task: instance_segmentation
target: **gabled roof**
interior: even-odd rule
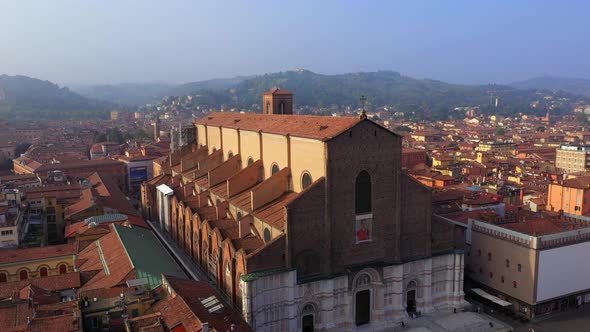
[[[165,276],[168,284],[176,296],[168,296],[155,305],[155,309],[161,313],[165,323],[169,329],[182,326],[185,331],[201,331],[201,324],[205,322],[209,323],[211,331],[229,331],[234,323],[237,331],[252,331],[251,327],[242,319],[239,313],[226,304],[221,301],[221,297],[209,286],[207,282],[187,280],[171,276]],[[206,298],[221,305],[220,309],[213,311],[211,310],[219,307],[210,308],[206,306]]]
[[[230,128],[243,130],[258,131],[265,133],[280,134],[327,141],[359,123],[364,120],[354,117],[307,116],[301,115],[285,115],[246,113],[216,112],[218,113],[212,113],[194,122],[197,124],[218,127]]]
[[[19,281],[0,283],[0,300],[7,298],[13,295],[14,292],[17,292],[30,285],[44,289],[44,290],[55,291],[70,289],[75,288],[79,288],[81,284],[80,273],[77,272],[63,274]]]
[[[290,92],[285,90],[281,90],[281,89],[275,87],[269,91],[266,92],[262,95],[294,95]]]
[[[66,244],[51,246],[22,249],[16,249],[4,251],[0,251],[0,265],[13,263],[33,260],[46,259],[54,257],[58,257],[74,255],[76,254],[77,250],[75,243]]]
[[[128,279],[146,278],[151,289],[161,284],[161,273],[185,277],[185,275],[165,249],[158,241],[150,230],[139,227],[129,227],[112,224],[110,233],[102,237],[81,251],[79,256],[80,262],[80,271],[84,272],[99,271],[84,285],[83,289],[108,288],[124,284]]]

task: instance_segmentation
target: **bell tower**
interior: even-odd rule
[[[154,140],[155,142],[159,142],[160,140],[160,121],[159,116],[160,115],[156,114],[156,119],[154,123]]]
[[[290,92],[276,88],[275,88],[263,94],[263,114],[286,114],[293,115],[293,94]]]

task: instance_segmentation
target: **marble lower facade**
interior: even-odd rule
[[[376,331],[400,325],[402,320],[407,320],[412,313],[425,314],[440,310],[463,306],[463,277],[464,257],[462,253],[456,252],[391,266],[370,267],[331,278],[298,283],[296,271],[287,271],[263,275],[248,281],[240,281],[243,316],[256,331]]]

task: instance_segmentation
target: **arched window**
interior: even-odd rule
[[[44,277],[48,276],[48,269],[46,267],[42,267],[39,269],[39,273],[40,277]]]
[[[28,278],[28,272],[25,270],[21,270],[19,273],[19,279],[22,280],[27,280]]]
[[[301,185],[302,189],[306,189],[310,184],[311,186],[312,180],[311,176],[308,172],[304,172],[302,176],[301,183]]]
[[[0,283],[4,283],[7,282],[7,274],[5,273],[0,273]]]
[[[368,172],[364,171],[360,172],[356,179],[355,186],[355,212],[357,215],[360,214],[371,213],[371,178]]]
[[[269,242],[271,239],[271,233],[269,228],[265,228],[264,231],[264,240],[265,242]]]
[[[508,259],[506,259],[505,264],[506,262],[506,267],[509,268],[510,266],[510,260]]]
[[[271,113],[270,108],[271,104],[270,106],[270,102],[267,102],[266,107],[266,113],[269,114]]]
[[[276,173],[280,170],[278,165],[276,163],[272,165],[271,171],[271,175],[277,174]]]
[[[242,213],[238,211],[236,216],[238,221],[242,219]]]
[[[234,155],[232,151],[229,151],[228,154],[228,159],[232,158]]]
[[[280,114],[284,114],[285,105],[283,101],[281,101],[279,105],[280,110]]]
[[[253,158],[251,157],[249,157],[247,161],[247,165],[249,166],[253,164],[254,162]]]
[[[59,274],[63,274],[67,273],[67,266],[66,264],[62,264],[60,265],[59,266]]]

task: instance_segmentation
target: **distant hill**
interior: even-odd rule
[[[65,88],[50,82],[23,76],[16,76],[0,75],[0,117],[8,120],[15,119],[34,119],[38,120],[49,119],[57,119],[98,118],[102,117],[106,118],[111,104],[86,98]]]
[[[239,76],[234,78],[222,79],[211,79],[209,80],[192,82],[180,85],[175,87],[169,91],[170,95],[187,95],[197,91],[212,91],[216,92],[229,89],[234,87],[240,83],[246,80],[250,79],[255,76]]]
[[[188,95],[194,92],[206,90],[212,92],[216,92],[229,89],[249,77],[236,77],[227,79],[213,79],[193,82],[177,85],[158,83],[129,83],[109,85],[72,86],[71,89],[83,96],[90,98],[109,102],[121,105],[138,106],[156,102],[166,96],[179,96]]]
[[[374,106],[388,106],[390,110],[415,113],[433,119],[443,119],[448,117],[456,106],[479,106],[483,112],[505,115],[512,115],[520,113],[544,115],[549,105],[544,102],[542,96],[552,92],[535,90],[523,90],[501,85],[486,85],[476,86],[451,84],[436,80],[412,78],[393,71],[364,72],[333,75],[324,75],[305,70],[297,70],[268,74],[244,79],[231,88],[224,91],[195,90],[191,94],[200,96],[201,100],[210,101],[213,105],[221,103],[242,108],[246,108],[260,104],[261,94],[276,86],[295,93],[295,103],[300,106],[327,107],[334,105],[339,108],[349,106],[360,107],[359,96],[366,95],[368,103]],[[554,114],[569,112],[569,105],[552,106]],[[574,100],[580,97],[561,92],[554,95]],[[492,104],[495,97],[500,98],[500,105],[497,109]],[[533,102],[540,100],[539,106],[533,108],[529,105]],[[454,117],[464,116],[458,113]]]
[[[109,102],[121,105],[143,105],[156,102],[168,94],[174,86],[162,83],[123,83],[125,84],[107,85],[71,86],[72,90],[81,95],[90,98]]]
[[[552,91],[564,91],[569,93],[582,95],[590,97],[590,79],[576,78],[569,78],[546,76],[542,76],[509,84],[511,86],[520,89],[544,89]]]

